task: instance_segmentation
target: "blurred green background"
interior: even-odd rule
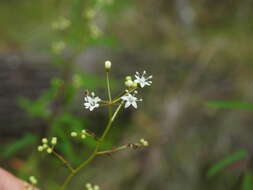
[[[138,141],[141,137],[146,139],[151,143],[148,149],[121,152],[108,157],[99,157],[81,172],[71,184],[70,189],[81,190],[86,182],[98,183],[103,190],[185,190],[212,189],[219,190],[252,190],[253,152],[253,121],[252,117],[253,105],[253,46],[253,0],[148,0],[144,1],[124,0],[9,0],[0,0],[0,122],[0,166],[5,168],[24,179],[31,175],[37,176],[41,189],[56,189],[68,173],[56,159],[35,151],[43,136],[56,136],[60,137],[57,149],[76,165],[86,158],[94,147],[95,142],[89,138],[83,142],[73,140],[68,137],[71,130],[88,129],[100,135],[106,122],[107,111],[103,109],[91,113],[84,109],[83,105],[85,89],[92,91],[106,98],[104,63],[108,59],[112,61],[112,80],[113,94],[117,95],[123,87],[125,76],[133,74],[137,71],[146,70],[154,76],[153,85],[141,94],[144,100],[138,110],[130,109],[121,114],[103,148]],[[63,18],[70,20],[70,25],[63,30],[52,30],[52,25]]]

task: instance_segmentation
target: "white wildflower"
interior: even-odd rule
[[[142,75],[138,72],[136,72],[135,77],[136,79],[133,81],[139,84],[141,88],[145,87],[146,86],[150,86],[152,83],[151,78],[152,80],[152,75],[148,77],[145,77],[146,73],[146,70],[145,72],[144,70]]]
[[[137,108],[137,101],[142,101],[142,99],[139,99],[133,95],[129,93],[128,93],[120,98],[124,101],[125,101],[125,108],[128,108],[131,104],[136,110]]]
[[[86,96],[85,98],[85,102],[84,104],[85,108],[91,110],[89,111],[93,111],[95,108],[99,107],[99,102],[102,100],[98,97],[95,97],[95,95],[92,91],[91,96]]]

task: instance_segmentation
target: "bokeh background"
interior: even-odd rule
[[[99,184],[103,190],[200,190],[205,189],[248,190],[253,189],[251,173],[253,169],[252,153],[253,133],[252,125],[253,97],[253,36],[253,0],[139,0],[42,0],[0,0],[0,166],[25,179],[32,174],[38,178],[41,189],[49,190],[57,188],[67,174],[66,169],[54,158],[36,151],[41,138],[47,136],[59,136],[59,142],[56,149],[75,165],[85,159],[94,147],[95,142],[89,138],[83,142],[74,140],[69,137],[70,130],[88,129],[100,135],[108,118],[105,108],[89,113],[83,106],[85,90],[94,91],[102,97],[106,97],[104,65],[104,60],[111,60],[113,64],[111,76],[112,80],[113,94],[117,95],[124,87],[124,76],[133,74],[137,71],[145,70],[154,76],[153,85],[140,94],[144,100],[137,110],[131,109],[121,112],[107,141],[104,148],[137,141],[143,137],[151,143],[147,149],[131,150],[97,158],[76,177],[68,189],[83,189],[86,182]],[[56,24],[63,23],[62,29]]]

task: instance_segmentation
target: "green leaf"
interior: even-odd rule
[[[48,107],[48,103],[43,101],[38,100],[34,101],[32,101],[23,97],[22,97],[18,99],[18,105],[23,109],[32,117],[45,118],[49,117],[50,113],[50,112],[47,107]]]
[[[243,159],[246,158],[247,154],[247,152],[243,151],[239,151],[241,152],[237,152],[229,156],[215,164],[209,169],[207,173],[207,177],[213,177],[215,175],[227,166],[235,162]]]
[[[208,106],[220,108],[227,108],[240,109],[249,110],[253,110],[253,104],[247,103],[238,102],[234,101],[208,101],[207,104]]]
[[[33,135],[32,134],[28,134],[23,137],[19,139],[15,140],[15,142],[10,144],[6,146],[5,145],[5,150],[2,151],[1,154],[3,158],[7,158],[12,156],[22,149],[27,148],[25,147],[29,146],[35,142],[37,138]]]
[[[245,190],[252,190],[253,188],[253,179],[251,174],[249,173],[251,172],[246,172],[248,173],[245,173],[242,184],[242,188],[240,189]]]

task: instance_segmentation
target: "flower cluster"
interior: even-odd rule
[[[55,30],[60,30],[62,31],[68,28],[69,28],[69,27],[71,24],[70,20],[69,20],[64,17],[60,17],[58,20],[52,23],[52,29]]]
[[[125,104],[125,108],[132,106],[136,109],[138,108],[137,103],[138,101],[142,101],[142,99],[138,99],[136,96],[138,87],[143,88],[146,86],[150,86],[152,83],[151,79],[153,78],[152,75],[148,76],[146,76],[147,74],[148,73],[144,70],[142,74],[141,74],[138,72],[135,73],[135,78],[133,81],[131,76],[127,76],[125,79],[125,86],[128,88],[124,91],[126,92],[119,98],[115,100],[111,100],[113,101],[108,103],[110,104],[117,103],[117,101],[122,100]],[[85,100],[84,104],[85,108],[90,110],[91,111],[92,111],[100,106],[99,102],[103,101],[97,96],[95,96],[94,92],[92,92],[90,97],[89,95],[85,96],[84,100]],[[111,68],[111,63],[110,61],[106,61],[105,64],[105,68],[108,73]]]
[[[82,139],[85,139],[88,134],[86,131],[87,130],[82,130],[81,133],[76,133],[78,132],[73,131],[70,133],[71,137],[77,137],[79,134]]]
[[[41,152],[45,150],[46,150],[48,154],[51,154],[52,153],[54,148],[57,143],[57,137],[52,137],[51,141],[51,145],[50,146],[48,142],[49,142],[47,138],[43,138],[42,140],[42,144],[37,147],[38,151]]]
[[[52,29],[60,32],[64,31],[70,27],[71,23],[71,21],[64,17],[60,17],[59,19],[52,23]],[[66,47],[66,43],[62,40],[58,40],[60,41],[56,41],[52,42],[51,47],[52,52],[57,55],[61,54],[65,49]]]
[[[86,185],[86,189],[89,190],[100,190],[100,187],[98,185],[94,185],[94,187],[92,184],[88,183]]]

